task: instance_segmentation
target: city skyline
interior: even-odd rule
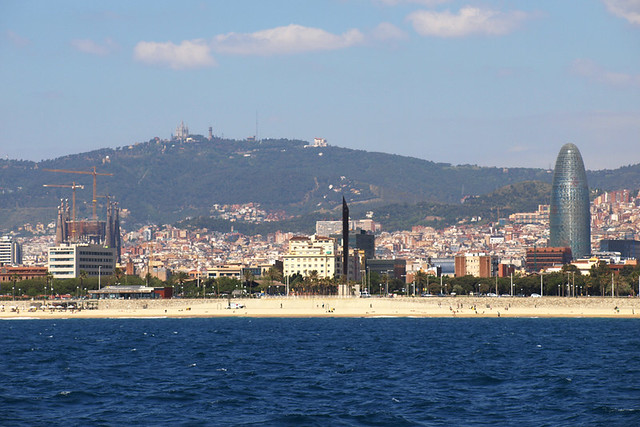
[[[107,5],[77,2],[36,3],[0,2],[0,51],[4,64],[0,74],[7,83],[0,98],[0,158],[38,160],[134,143],[156,137],[167,138],[182,119],[194,134],[207,135],[209,125],[215,134],[239,140],[258,133],[258,138],[325,139],[332,145],[411,156],[445,163],[551,168],[557,147],[571,141],[580,146],[587,169],[615,168],[640,162],[632,154],[640,128],[640,111],[637,102],[640,85],[640,59],[636,54],[640,32],[639,3],[621,0],[589,0],[578,8],[563,2],[525,2],[418,0],[371,0],[294,2],[281,0],[276,2],[184,3],[111,2]],[[601,156],[601,146],[608,144],[607,156]]]

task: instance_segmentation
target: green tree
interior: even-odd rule
[[[13,294],[15,297],[15,287],[17,282],[21,280],[21,278],[18,274],[14,273],[11,277],[12,278],[13,286]]]
[[[610,290],[611,276],[611,271],[608,265],[605,261],[600,261],[599,263],[592,266],[590,270],[590,275],[593,281],[594,289],[598,289],[600,295],[603,296],[606,294],[607,290]]]
[[[417,271],[414,277],[415,284],[416,288],[420,291],[420,294],[424,288],[425,289],[426,285],[428,282],[428,275],[424,272],[422,270],[418,270],[420,271]]]
[[[178,283],[180,287],[180,291],[182,297],[184,293],[184,284],[189,277],[187,273],[183,271],[179,271],[174,277],[174,281]]]
[[[247,289],[249,296],[251,296],[252,292],[252,287],[255,277],[253,273],[250,269],[244,269],[243,274],[245,285]]]
[[[45,283],[45,287],[44,291],[45,299],[47,296],[47,289],[50,289],[51,291],[51,285],[53,282],[54,277],[52,273],[51,272],[47,272],[45,279],[46,279]]]
[[[319,294],[318,290],[319,278],[318,272],[316,270],[312,270],[307,277],[308,288],[308,292],[312,294]]]
[[[86,280],[88,276],[88,273],[84,270],[80,270],[79,274],[80,284],[80,289],[83,289],[83,284],[84,280]]]
[[[114,270],[113,274],[115,278],[116,285],[120,285],[120,281],[123,275],[122,269],[121,269],[117,267]]]

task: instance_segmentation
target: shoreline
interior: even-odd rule
[[[29,311],[29,305],[43,301],[8,301],[0,303],[5,308],[0,313],[0,320],[37,319],[101,318],[204,318],[227,317],[282,318],[338,318],[388,318],[392,317],[421,318],[640,318],[640,298],[582,297],[544,297],[540,298],[498,297],[475,297],[469,296],[441,297],[350,298],[311,296],[307,297],[279,297],[227,299],[118,300],[99,300],[95,309],[55,311],[45,310]],[[229,304],[243,304],[243,308],[227,308]],[[15,312],[10,307],[17,307]]]

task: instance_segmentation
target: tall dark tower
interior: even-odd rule
[[[114,243],[117,253],[117,262],[121,262],[121,238],[119,218],[119,213],[120,211],[119,206],[116,202],[115,208],[114,231],[113,230],[114,236]]]
[[[58,209],[56,224],[56,232],[55,245],[59,245],[65,241],[66,241],[66,237],[64,233],[65,226],[64,211],[64,202],[65,201],[61,200]]]
[[[342,202],[342,223],[343,245],[343,276],[346,284],[348,281],[348,261],[349,239],[349,210],[345,199],[343,195]]]
[[[558,155],[553,176],[550,211],[550,232],[549,247],[570,247],[574,259],[589,256],[591,252],[590,233],[590,209],[589,192],[585,170],[581,155],[577,147],[571,143],[563,145]]]

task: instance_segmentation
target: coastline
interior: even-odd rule
[[[5,301],[1,303],[6,311],[0,311],[0,319],[133,318],[198,318],[221,317],[272,317],[279,318],[299,317],[405,317],[428,318],[555,318],[640,318],[640,298],[582,297],[573,298],[557,297],[528,298],[508,297],[473,297],[469,296],[443,297],[347,298],[314,296],[310,297],[289,297],[232,299],[231,303],[244,304],[243,308],[228,308],[229,299],[101,300],[97,302],[97,309],[54,311],[40,309],[34,312],[28,311],[32,301]],[[17,307],[18,311],[11,311],[12,306]]]

